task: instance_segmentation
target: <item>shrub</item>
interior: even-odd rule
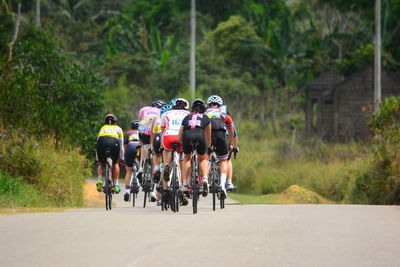
[[[85,176],[89,173],[84,165],[85,159],[76,148],[59,146],[56,150],[55,139],[49,137],[37,142],[32,139],[26,137],[15,130],[1,133],[1,139],[2,145],[0,149],[0,167],[3,173],[7,174],[7,182],[3,179],[4,190],[12,193],[14,189],[18,190],[20,184],[25,184],[37,191],[41,198],[46,200],[39,205],[54,206],[80,206],[83,202],[83,193],[82,188]],[[25,203],[24,206],[28,206],[32,204]]]

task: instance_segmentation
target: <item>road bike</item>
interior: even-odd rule
[[[148,154],[145,160],[143,169],[142,180],[142,190],[144,193],[144,201],[143,206],[145,209],[146,205],[146,201],[150,198],[150,193],[152,192],[153,188],[152,169],[152,154],[150,150],[150,145],[144,145],[144,148],[148,150]]]
[[[198,144],[197,142],[193,142],[192,147],[192,155],[190,160],[191,164],[191,177],[190,177],[192,205],[193,209],[193,214],[197,214],[197,206],[200,194],[201,194],[201,177],[199,171],[199,163],[197,155],[197,150]]]
[[[114,185],[112,177],[112,169],[113,163],[111,157],[111,149],[107,148],[105,152],[106,158],[105,175],[104,173],[105,179],[105,184],[103,188],[103,191],[105,195],[105,198],[106,210],[111,210],[112,208],[112,196],[114,193]]]
[[[135,207],[135,204],[137,196],[139,192],[139,185],[137,177],[138,166],[137,162],[134,162],[133,165],[132,169],[132,173],[130,181],[130,192],[132,199],[132,206]]]
[[[212,194],[212,199],[213,211],[215,211],[217,197],[219,199],[220,203],[220,208],[223,209],[225,205],[225,200],[226,196],[223,191],[220,179],[220,162],[215,152],[215,148],[213,146],[212,151],[210,157],[209,178],[209,190]]]
[[[172,149],[173,147],[172,156],[172,162],[170,170],[171,170],[170,177],[170,181],[168,190],[169,198],[169,203],[164,202],[162,197],[162,201],[161,206],[163,211],[168,209],[169,206],[173,212],[179,212],[180,198],[181,193],[182,195],[182,191],[180,187],[181,183],[180,157],[180,153],[179,155],[178,151],[180,144],[181,143],[171,143]]]

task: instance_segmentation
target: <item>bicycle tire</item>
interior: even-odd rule
[[[217,188],[218,187],[216,182],[218,178],[217,179],[217,174],[216,165],[214,161],[212,161],[212,178],[213,194],[213,211],[215,211],[216,207]]]
[[[197,180],[197,170],[196,161],[193,156],[192,158],[191,167],[192,165],[191,178],[192,196],[192,202],[193,214],[195,214],[197,213],[198,195],[198,187],[196,182]]]
[[[146,205],[147,199],[149,197],[150,193],[149,188],[151,188],[151,176],[152,170],[151,161],[149,157],[147,157],[145,161],[143,173],[143,186],[144,190],[143,190],[145,193],[143,206],[145,209]]]
[[[137,178],[136,179],[137,171],[137,167],[134,165],[136,164],[135,162],[133,167],[132,170],[132,176],[130,184],[130,189],[132,190],[130,191],[132,199],[132,207],[135,207],[135,200],[137,195],[138,194],[133,191],[133,187],[137,184],[133,182],[135,178],[136,180]]]
[[[105,199],[106,210],[109,210],[109,183],[110,185],[109,178],[109,166],[110,165],[106,164],[105,171],[105,185],[104,189]]]
[[[171,209],[173,212],[177,212],[178,207],[177,206],[177,200],[176,202],[177,194],[176,182],[177,176],[177,169],[175,164],[173,161],[172,166],[172,177],[170,185],[171,194],[170,205]]]

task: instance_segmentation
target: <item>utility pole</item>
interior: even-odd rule
[[[195,60],[196,60],[195,56],[196,52],[196,13],[195,15],[196,9],[196,2],[195,0],[191,0],[191,43],[190,64],[190,87],[192,100],[194,100],[195,96],[196,78],[196,64]]]
[[[375,64],[374,87],[374,111],[378,111],[379,105],[381,101],[381,0],[376,0],[375,15]]]
[[[40,4],[40,0],[36,0],[36,19],[35,17],[36,21],[36,27],[40,28],[41,24],[40,11],[41,11]]]

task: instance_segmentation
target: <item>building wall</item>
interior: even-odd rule
[[[368,117],[372,109],[374,94],[373,68],[368,68],[351,77],[344,83],[338,87],[336,91],[338,103],[337,107],[338,119],[337,139],[344,141],[348,141],[362,139],[369,135],[368,122]]]

